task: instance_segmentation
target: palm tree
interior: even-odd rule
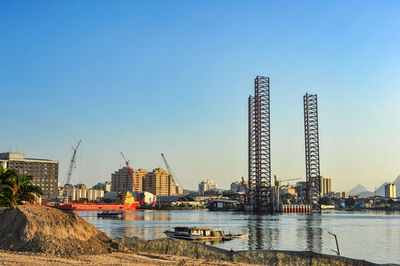
[[[5,184],[1,184],[3,185],[0,185],[0,206],[14,206],[17,204],[14,204],[12,194],[13,190],[11,186]]]
[[[4,168],[0,165],[0,206],[6,206],[10,207],[22,204],[25,202],[29,202],[31,203],[35,201],[35,196],[38,197],[44,195],[40,188],[33,183],[32,177],[25,175],[19,175],[14,169]]]

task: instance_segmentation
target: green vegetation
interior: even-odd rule
[[[41,196],[44,194],[39,187],[34,184],[32,178],[26,175],[19,175],[14,169],[4,168],[0,165],[0,206],[7,207],[17,206],[26,202],[32,203],[35,199],[35,196]]]
[[[280,197],[280,203],[286,204],[288,201],[292,200],[292,195],[289,193],[284,193],[286,194],[282,194]]]
[[[322,197],[320,200],[320,204],[323,205],[330,205],[330,199],[327,197]]]
[[[236,199],[235,196],[236,198],[236,193],[229,190],[224,191],[222,192],[222,196],[227,197],[231,199]]]
[[[354,198],[349,198],[345,200],[345,203],[346,207],[350,208],[354,207],[355,202]]]

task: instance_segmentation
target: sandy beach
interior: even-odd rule
[[[177,256],[146,253],[140,252],[142,253],[115,252],[95,255],[83,255],[75,256],[70,258],[53,256],[55,255],[38,253],[18,252],[14,252],[0,251],[0,263],[3,265],[46,265],[50,264],[55,265],[83,265],[81,264],[90,265],[239,265],[243,266],[251,264],[237,263],[233,263],[222,261],[208,260]]]

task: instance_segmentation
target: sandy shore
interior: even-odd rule
[[[130,253],[117,252],[95,255],[81,255],[70,258],[64,258],[46,254],[22,252],[12,252],[0,251],[0,265],[49,265],[47,264],[55,265],[80,265],[84,264],[93,265],[170,265],[237,265],[246,266],[251,264],[236,263],[234,264],[229,262],[208,260],[185,257],[147,253],[140,253],[136,254]]]

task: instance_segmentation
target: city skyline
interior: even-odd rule
[[[165,155],[184,188],[195,189],[201,180],[209,178],[225,189],[243,176],[247,178],[247,97],[253,90],[253,80],[257,74],[271,78],[271,156],[272,174],[280,178],[295,177],[305,178],[304,139],[302,97],[306,92],[318,94],[319,114],[321,175],[332,179],[333,191],[348,191],[359,183],[371,190],[385,182],[392,182],[400,173],[400,141],[396,134],[400,129],[400,107],[397,103],[400,96],[400,39],[398,35],[400,3],[393,1],[382,3],[356,1],[342,4],[309,2],[288,4],[257,2],[247,6],[243,1],[187,3],[154,1],[150,4],[120,1],[120,6],[100,1],[93,4],[81,2],[20,2],[2,1],[0,5],[1,38],[0,45],[0,74],[3,117],[0,152],[17,151],[34,158],[46,158],[59,161],[59,181],[63,183],[72,154],[71,146],[83,140],[77,156],[77,167],[71,182],[93,185],[111,179],[111,174],[124,165],[120,152],[125,152],[133,168],[153,169],[161,166],[161,152]]]

